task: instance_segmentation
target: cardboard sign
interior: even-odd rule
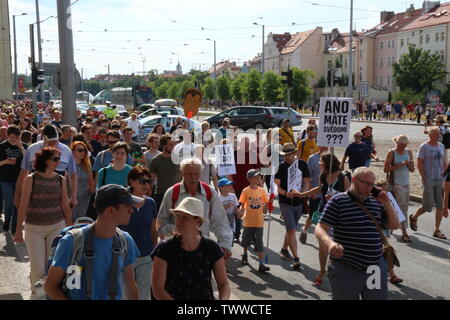
[[[320,107],[320,118],[318,138],[318,145],[325,147],[347,147],[349,143],[349,138],[352,107],[352,98],[338,98],[322,97]]]
[[[218,176],[224,176],[236,174],[236,169],[235,165],[234,152],[233,146],[230,144],[222,145],[216,145],[215,148],[216,163],[218,171]]]
[[[296,160],[288,169],[288,192],[291,192],[292,190],[296,190],[300,192],[302,187],[302,173],[300,169],[298,167],[298,160]]]
[[[400,222],[401,223],[407,220],[404,214],[398,204],[396,200],[391,192],[388,192],[387,194],[390,201],[393,207],[396,212]]]
[[[196,88],[192,88],[185,91],[184,96],[184,112],[188,119],[189,119],[197,115],[202,102],[202,92]]]

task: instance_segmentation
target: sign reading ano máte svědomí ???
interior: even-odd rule
[[[320,118],[318,138],[318,145],[325,147],[347,147],[349,143],[349,135],[351,119],[352,105],[352,98],[344,98],[324,97],[321,98],[320,111]]]

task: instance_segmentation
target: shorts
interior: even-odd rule
[[[298,223],[303,212],[303,204],[301,204],[297,206],[293,206],[286,204],[280,203],[280,210],[284,220],[286,230],[289,231],[293,230],[297,230],[298,226]]]
[[[433,204],[435,204],[437,210],[443,209],[443,180],[426,180],[422,181],[423,187],[423,193],[422,208],[427,212],[431,212],[433,208]]]
[[[255,242],[254,247],[256,252],[262,252],[264,248],[263,243],[263,227],[244,227],[244,230],[242,236],[241,243],[242,247],[246,248],[250,247],[253,242],[254,236],[255,238]]]

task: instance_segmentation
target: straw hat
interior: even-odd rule
[[[285,143],[282,148],[280,155],[284,156],[285,155],[297,152],[297,150],[293,143]]]
[[[191,215],[191,216],[200,218],[204,221],[206,220],[203,215],[204,213],[204,206],[202,201],[198,199],[191,197],[187,197],[181,201],[175,209],[171,209],[169,210],[173,215],[177,212],[182,212]]]

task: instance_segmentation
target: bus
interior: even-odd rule
[[[93,104],[105,104],[106,101],[110,101],[112,104],[121,105],[128,107],[137,107],[143,104],[153,103],[154,99],[153,89],[150,87],[138,85],[132,88],[124,88],[120,87],[109,90],[103,90],[94,97]]]

